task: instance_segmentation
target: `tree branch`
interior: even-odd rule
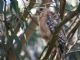
[[[77,10],[73,12],[66,17],[65,18],[55,29],[55,33],[54,31],[53,36],[52,38],[47,45],[48,49],[46,54],[45,55],[42,60],[47,60],[54,46],[55,46],[56,40],[58,40],[57,37],[57,35],[61,29],[62,26],[70,20],[79,13],[79,10]]]
[[[65,8],[66,2],[66,0],[60,0],[60,16],[62,20],[63,20]]]

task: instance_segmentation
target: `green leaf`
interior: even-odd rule
[[[4,12],[3,11],[3,0],[0,0],[0,13]]]
[[[18,6],[18,1],[16,0],[10,0],[11,2],[11,7],[16,11],[14,12],[19,13],[20,11],[19,7]]]

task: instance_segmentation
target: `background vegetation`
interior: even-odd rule
[[[80,52],[79,53],[80,47],[79,43],[80,37],[80,26],[79,28],[80,24],[80,1],[78,0],[0,0],[0,60],[62,60],[60,59],[65,60],[63,59],[68,60],[79,60]],[[39,9],[41,8],[45,8],[45,7],[51,10],[52,12],[56,12],[60,14],[61,23],[55,28],[55,32],[53,33],[52,34],[52,39],[50,36],[50,40],[46,43],[42,38],[40,35],[39,20]],[[66,27],[65,28],[65,33],[67,40],[66,44],[65,45],[64,53],[61,54],[61,56],[57,56],[61,53],[58,52],[55,52],[59,50],[56,46],[58,45],[56,44],[57,38],[56,40],[57,36],[57,35],[61,29],[62,26]],[[51,51],[55,51],[53,52]]]

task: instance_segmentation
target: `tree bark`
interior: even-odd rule
[[[63,20],[65,8],[66,2],[66,0],[60,0],[60,16],[62,20]]]

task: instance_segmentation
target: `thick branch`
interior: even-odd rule
[[[25,9],[23,15],[24,19],[25,18],[29,15],[30,12],[29,12],[33,7],[35,3],[32,3],[37,1],[35,0],[30,0],[29,6],[26,8]]]
[[[63,20],[65,7],[66,3],[66,0],[60,0],[60,16],[62,20]]]

